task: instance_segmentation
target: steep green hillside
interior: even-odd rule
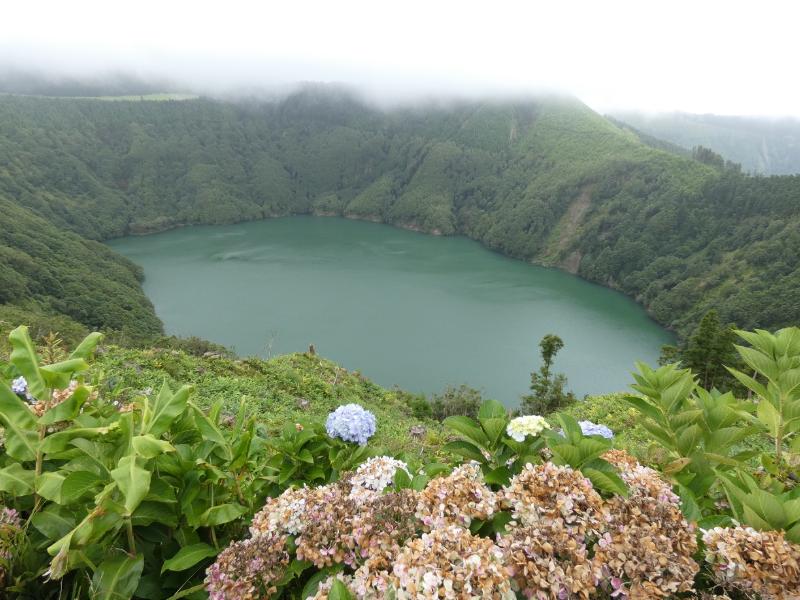
[[[224,223],[296,213],[341,214],[442,234],[465,234],[510,256],[565,268],[586,278],[616,288],[642,302],[661,323],[685,334],[707,309],[715,307],[724,321],[736,321],[741,327],[778,327],[800,321],[799,177],[749,178],[655,149],[572,99],[554,98],[502,103],[467,102],[380,111],[337,89],[312,87],[278,102],[224,103],[203,99],[178,102],[127,102],[11,97],[0,98],[0,198],[30,210],[59,228],[96,240],[189,224]],[[79,315],[53,307],[86,325],[123,329],[139,319],[115,322],[110,308]],[[127,297],[154,331],[152,311],[138,292]],[[30,272],[18,269],[2,278],[28,280]],[[37,238],[46,235],[34,228],[28,235]],[[114,261],[99,252],[96,260]]]
[[[35,329],[45,315],[55,315],[57,320],[48,317],[41,327],[77,337],[84,333],[81,327],[76,329],[74,322],[90,327],[110,329],[130,340],[146,339],[160,332],[161,326],[140,286],[142,276],[141,269],[98,242],[87,240],[70,231],[66,231],[0,195],[0,213],[4,216],[0,231],[0,318],[13,322],[31,322]],[[18,306],[20,310],[11,310],[10,306]]]
[[[746,171],[767,175],[800,174],[800,121],[787,118],[782,119],[724,116],[705,114],[668,113],[649,115],[633,112],[620,112],[613,116],[648,134],[687,149],[702,145],[713,149],[732,161],[741,164]]]

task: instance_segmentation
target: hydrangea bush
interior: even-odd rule
[[[269,501],[253,522],[250,539],[230,545],[207,572],[206,586],[213,600],[234,600],[301,596],[324,600],[345,589],[348,596],[359,599],[400,598],[493,598],[510,600],[518,595],[534,598],[664,598],[692,591],[700,567],[693,557],[698,550],[695,526],[685,521],[670,486],[656,472],[617,452],[606,457],[618,466],[631,491],[627,496],[602,497],[588,479],[570,467],[550,463],[528,464],[497,492],[486,486],[479,464],[465,464],[444,475],[433,478],[420,491],[384,486],[382,491],[363,486],[365,472],[383,471],[369,480],[384,482],[401,467],[384,456],[333,484],[289,490]],[[252,548],[268,549],[269,555],[257,557]],[[480,523],[494,523],[487,533]]]

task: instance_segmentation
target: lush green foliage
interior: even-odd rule
[[[600,456],[611,448],[611,442],[598,436],[584,436],[577,420],[566,414],[558,414],[556,419],[561,429],[555,433],[546,428],[537,435],[526,435],[522,441],[513,438],[508,429],[512,422],[507,411],[500,403],[490,400],[481,405],[476,420],[465,417],[454,416],[445,420],[445,426],[458,433],[460,439],[446,444],[445,449],[466,459],[478,462],[481,466],[486,483],[496,487],[508,484],[512,476],[519,474],[526,464],[539,464],[544,461],[540,452],[546,445],[554,464],[569,466],[582,472],[599,491],[624,494],[626,487],[617,474],[615,468]]]
[[[698,377],[700,385],[708,390],[714,388],[723,391],[735,388],[741,389],[735,377],[732,376],[726,367],[736,367],[740,363],[734,346],[736,339],[735,328],[731,325],[723,326],[715,310],[711,310],[703,318],[691,336],[678,346],[662,346],[662,355],[659,361],[662,365],[678,362],[683,366],[693,371]]]
[[[5,429],[5,450],[0,471],[0,487],[4,504],[27,516],[27,544],[12,566],[8,591],[23,594],[36,589],[45,594],[42,577],[51,579],[53,592],[62,586],[74,597],[91,594],[96,597],[164,598],[201,580],[203,566],[229,538],[242,533],[241,516],[254,513],[265,497],[272,469],[266,464],[264,441],[256,432],[255,419],[247,416],[243,402],[231,429],[220,426],[221,402],[205,413],[191,401],[192,387],[185,386],[173,393],[165,383],[157,394],[140,396],[125,406],[102,395],[82,378],[99,335],[89,336],[65,361],[42,366],[25,327],[12,331],[11,367],[27,380],[28,403],[4,383],[0,383],[0,419]]]
[[[100,336],[93,333],[69,355],[55,338],[41,352],[58,360],[45,366],[25,327],[10,332],[10,363],[0,363],[0,424],[4,428],[3,452],[0,456],[0,504],[23,514],[25,534],[9,561],[0,565],[8,593],[26,594],[37,590],[40,598],[67,589],[70,597],[165,598],[183,591],[200,590],[206,564],[232,539],[243,536],[248,519],[259,509],[268,495],[277,495],[290,486],[333,481],[378,450],[381,446],[360,447],[329,437],[317,419],[340,398],[359,399],[358,392],[370,397],[370,405],[382,404],[382,436],[398,452],[405,448],[424,448],[407,430],[419,422],[402,417],[399,400],[393,404],[389,393],[313,356],[293,366],[291,356],[279,361],[234,361],[217,354],[199,359],[176,350],[137,351],[102,348],[99,365],[88,365]],[[167,381],[160,381],[157,393],[148,385],[169,372],[183,374],[190,370],[199,384],[172,391]],[[242,382],[251,378],[259,390],[265,404],[242,397]],[[306,405],[297,406],[298,396],[290,397],[298,412],[280,408],[281,401],[302,391]],[[12,390],[6,380],[24,377],[26,387]],[[340,381],[333,385],[322,380],[332,370]],[[273,407],[271,418],[260,418],[268,405]],[[400,435],[390,430],[409,423]],[[204,363],[213,374],[197,372]],[[227,372],[228,385],[221,381]]]
[[[732,516],[741,522],[763,530],[786,530],[787,539],[800,543],[800,489],[795,486],[800,438],[796,435],[800,427],[800,329],[794,327],[781,330],[774,334],[761,330],[754,332],[737,332],[750,346],[736,346],[737,350],[752,376],[731,368],[732,373],[752,394],[752,401],[739,400],[730,392],[708,391],[699,386],[691,370],[668,365],[655,370],[640,364],[634,387],[642,396],[628,396],[627,400],[643,417],[641,424],[665,452],[662,470],[675,481],[684,502],[684,509],[690,518],[709,524],[724,522]],[[757,480],[750,473],[755,458],[764,470]],[[726,495],[731,512],[719,511],[721,493]],[[769,444],[759,444],[758,439],[767,440]]]
[[[686,335],[709,309],[716,308],[722,321],[744,326],[785,327],[798,319],[797,177],[750,178],[652,148],[575,101],[553,98],[503,103],[470,102],[379,111],[334,88],[308,88],[278,102],[228,104],[200,99],[180,102],[131,102],[9,97],[0,98],[0,200],[16,207],[12,221],[32,219],[31,211],[60,229],[97,239],[199,223],[223,223],[296,213],[342,214],[433,232],[465,234],[511,256],[566,268],[584,277],[619,289],[643,303],[658,321]],[[139,292],[125,293],[119,285],[133,277],[127,264],[98,251],[58,277],[86,281],[85,288],[44,286],[40,267],[71,259],[72,251],[48,249],[48,240],[64,237],[42,223],[24,225],[29,245],[41,250],[31,261],[17,253],[17,242],[7,241],[0,282],[15,304],[33,296],[50,312],[62,313],[88,326],[149,332],[158,329],[151,310]],[[120,282],[100,293],[100,280]],[[75,304],[81,295],[91,302]]]

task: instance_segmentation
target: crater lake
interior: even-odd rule
[[[539,341],[547,333],[559,334],[565,345],[554,362],[554,371],[564,373],[577,396],[627,390],[636,360],[655,365],[662,345],[673,342],[673,336],[649,318],[643,308],[621,294],[564,272],[504,257],[464,237],[437,237],[375,223],[328,217],[297,216],[223,226],[188,227],[157,234],[112,240],[109,245],[141,266],[145,274],[144,288],[169,334],[202,337],[229,347],[238,354],[263,356],[306,351],[312,343],[318,353],[387,387],[397,385],[412,392],[437,393],[449,385],[467,384],[513,408],[521,396],[528,391],[531,371],[540,368]]]

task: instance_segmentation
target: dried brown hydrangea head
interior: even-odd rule
[[[503,550],[505,563],[515,588],[527,598],[562,600],[566,598],[576,598],[587,599],[596,589],[592,564],[588,558],[586,546],[561,525],[552,525],[548,527],[532,526],[512,526],[506,535],[498,537],[498,544]]]
[[[352,521],[359,509],[359,504],[350,497],[351,487],[347,481],[342,481],[317,488],[309,488],[306,496],[303,517],[304,524],[300,534],[296,540],[297,547],[296,554],[298,559],[310,561],[318,568],[330,567],[334,564],[342,564],[353,566],[355,562],[354,543],[352,537]]]
[[[277,591],[276,583],[284,574],[289,561],[289,555],[286,549],[287,536],[272,532],[231,544],[219,554],[216,561],[208,568],[205,583],[210,600],[259,600],[269,597]]]
[[[620,475],[628,486],[628,497],[613,496],[606,503],[607,528],[595,545],[595,575],[618,595],[636,599],[668,597],[677,593],[692,591],[694,579],[699,568],[693,556],[697,549],[697,540],[694,525],[687,523],[680,510],[678,497],[672,492],[671,487],[658,473],[638,464],[634,467],[622,469]]]
[[[417,509],[417,515],[424,525],[430,528],[452,524],[464,527],[468,527],[473,519],[490,519],[496,510],[497,501],[494,492],[486,486],[479,465],[470,463],[456,468],[448,476],[433,478],[420,494]]]
[[[352,539],[357,560],[368,561],[372,571],[388,570],[404,543],[410,538],[416,535],[421,525],[415,514],[418,502],[418,492],[406,489],[400,491],[380,495],[360,507],[357,514],[351,519]]]
[[[628,469],[632,469],[640,465],[637,459],[623,450],[616,449],[612,449],[605,452],[601,457],[608,462],[615,466],[618,470],[623,471]]]
[[[289,488],[276,498],[269,498],[261,511],[254,516],[250,529],[252,536],[273,531],[277,531],[297,536],[303,529],[305,525],[306,498],[312,493],[310,488],[303,488]]]
[[[567,466],[557,466],[551,463],[545,463],[538,465],[527,464],[520,473],[512,478],[508,486],[504,487],[498,495],[502,506],[511,510],[514,519],[524,526],[557,527],[564,527],[579,535],[598,531],[602,521],[603,503],[601,497],[593,488],[591,482],[580,473]]]
[[[390,579],[397,598],[416,598],[423,599],[446,598],[458,599],[465,598],[479,598],[501,600],[511,600],[515,598],[503,560],[503,551],[489,539],[474,536],[462,527],[451,525],[439,528],[406,543],[395,561]]]
[[[766,600],[786,600],[800,598],[800,547],[785,540],[783,532],[771,531],[760,532],[748,527],[740,527],[730,528],[715,528],[705,532],[703,538],[706,560],[712,566],[715,580],[727,590],[748,593],[756,593]]]

